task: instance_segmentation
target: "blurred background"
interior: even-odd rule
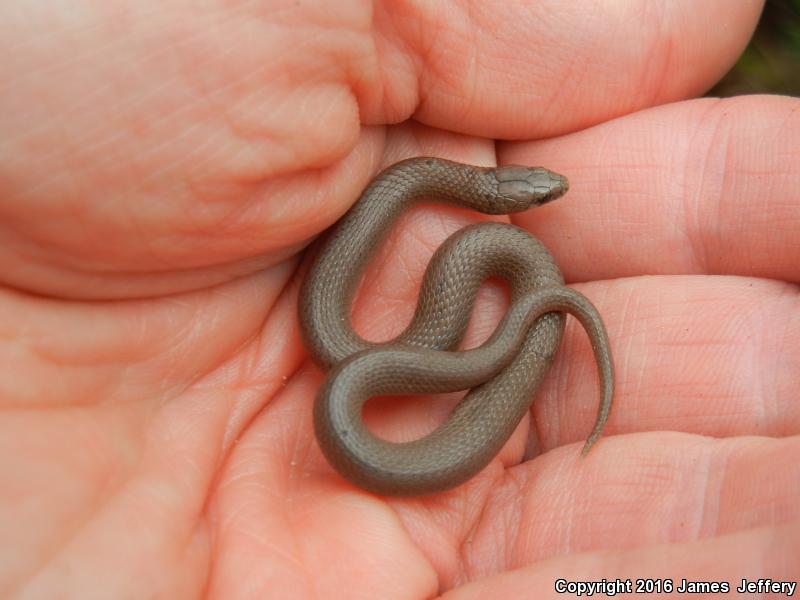
[[[767,0],[763,14],[753,38],[733,69],[713,88],[708,92],[708,96],[729,96],[745,94],[765,93],[800,96],[800,0]]]

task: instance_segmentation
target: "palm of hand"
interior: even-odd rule
[[[494,13],[486,7],[438,13],[376,7],[372,19],[355,8],[331,14],[299,6],[275,13],[246,8],[197,14],[82,14],[79,39],[73,21],[38,23],[31,13],[24,25],[54,32],[4,68],[15,85],[2,116],[4,202],[0,205],[2,338],[0,529],[8,541],[0,592],[38,598],[98,589],[107,597],[312,595],[425,596],[440,590],[507,597],[516,590],[551,590],[555,579],[647,576],[730,579],[761,576],[758,565],[772,564],[784,577],[798,567],[780,556],[798,549],[798,412],[791,400],[799,378],[797,290],[797,214],[797,100],[770,97],[689,101],[647,110],[576,133],[561,134],[701,92],[735,59],[757,18],[758,4],[718,2],[691,10],[664,3],[661,15],[593,14],[597,7]],[[467,162],[541,164],[570,176],[573,191],[555,204],[514,218],[551,248],[569,280],[595,301],[606,320],[616,355],[618,392],[608,434],[584,462],[575,458],[595,415],[596,381],[588,345],[573,327],[531,413],[494,463],[465,487],[426,499],[395,501],[364,494],[344,483],[323,461],[311,435],[310,404],[322,374],[306,362],[296,328],[296,293],[303,269],[297,251],[343,213],[378,168],[408,155],[433,154]],[[433,207],[416,211],[403,221],[366,277],[354,315],[357,329],[372,340],[390,337],[404,326],[427,258],[441,239],[476,216]],[[450,400],[371,406],[368,422],[389,438],[414,437],[440,420]],[[487,285],[470,335],[473,342],[489,332],[502,310],[502,291]],[[728,27],[704,32],[704,22],[724,12]],[[492,145],[485,137],[550,140]]]

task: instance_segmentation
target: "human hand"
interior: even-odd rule
[[[554,580],[652,576],[695,579],[786,578],[798,571],[798,411],[793,400],[800,375],[797,313],[798,199],[798,100],[772,97],[693,100],[646,109],[700,94],[730,66],[755,26],[760,2],[708,3],[507,3],[367,5],[115,3],[9,5],[3,9],[3,93],[0,115],[0,261],[2,281],[0,530],[5,543],[0,595],[27,597],[308,597],[312,596],[421,597],[448,590],[455,595],[553,594]],[[589,346],[571,322],[561,352],[527,419],[491,466],[462,488],[430,498],[393,501],[363,493],[344,482],[323,460],[311,433],[311,404],[322,374],[307,362],[296,330],[296,292],[303,273],[299,251],[344,213],[379,167],[411,155],[436,155],[467,162],[541,164],[571,178],[569,196],[514,220],[550,247],[570,283],[593,299],[609,327],[617,368],[617,397],[606,435],[583,461],[578,450],[595,417],[597,384]],[[385,339],[403,329],[427,258],[446,235],[479,217],[438,207],[413,211],[403,220],[366,276],[354,314],[356,328],[370,339]],[[394,440],[414,437],[439,423],[454,399],[419,399],[395,405],[375,401],[366,415],[373,430]],[[502,289],[487,285],[470,334],[473,343],[487,335],[504,309]]]

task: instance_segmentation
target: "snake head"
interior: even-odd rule
[[[568,190],[569,186],[567,179],[563,176],[541,167],[529,167],[513,165],[497,167],[494,172],[497,182],[497,195],[500,202],[506,203],[506,212],[515,212],[542,205],[560,197]]]

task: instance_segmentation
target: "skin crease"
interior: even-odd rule
[[[337,592],[362,597],[475,597],[532,589],[546,599],[556,578],[672,576],[701,579],[788,578],[800,570],[800,437],[800,325],[798,309],[800,102],[788,97],[688,100],[708,88],[733,63],[756,25],[759,1],[338,3],[335,12],[317,3],[5,3],[0,10],[0,279],[0,562],[0,597],[125,597],[328,597]],[[297,331],[296,296],[306,264],[297,252],[345,212],[380,167],[415,155],[434,155],[475,164],[541,164],[570,177],[570,195],[515,221],[535,233],[554,254],[568,281],[595,303],[608,326],[618,374],[615,407],[604,436],[582,462],[576,456],[596,411],[596,375],[584,333],[568,325],[563,347],[530,413],[496,460],[470,484],[424,500],[384,500],[346,485],[326,464],[313,440],[310,412],[321,373],[307,361]],[[411,315],[424,265],[446,235],[480,217],[438,207],[414,211],[401,221],[365,277],[353,315],[357,331],[376,341],[396,335]],[[374,402],[365,415],[372,430],[394,441],[416,437],[442,421],[453,399]],[[486,338],[505,309],[501,288],[486,287],[467,338],[471,346]]]

